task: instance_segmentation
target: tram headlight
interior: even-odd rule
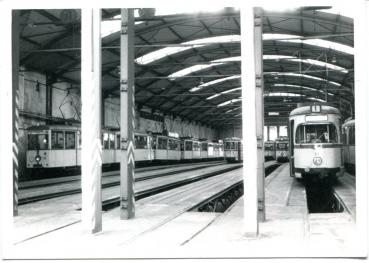
[[[321,157],[314,157],[313,160],[314,165],[319,166],[321,165],[323,161]]]
[[[41,156],[40,155],[36,155],[35,160],[38,164],[41,160]]]

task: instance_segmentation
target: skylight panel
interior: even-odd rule
[[[231,109],[226,111],[225,113],[229,113],[236,110],[240,109],[242,107],[235,107],[237,108]]]
[[[271,96],[269,97],[276,96],[292,97],[301,97],[305,95],[295,93],[285,92],[271,92],[269,93],[264,94],[264,96]]]
[[[218,93],[216,94],[215,94],[207,98],[206,99],[206,100],[210,100],[215,98],[221,95],[222,94]]]
[[[220,43],[240,42],[240,35],[226,35],[224,36],[220,36],[198,39],[182,43],[175,47],[166,47],[146,54],[136,59],[135,62],[141,65],[145,65],[165,57],[171,55],[193,48],[199,48],[208,45]],[[179,46],[183,44],[185,46]]]
[[[279,84],[274,84],[271,86],[278,87],[289,87],[300,88],[308,90],[315,91],[322,93],[326,94],[325,93],[325,91],[309,87],[299,85],[287,84],[283,84],[277,83]],[[335,94],[327,92],[329,93],[326,93],[331,96],[335,96],[333,95]]]
[[[326,67],[327,68],[345,73],[348,73],[348,70],[342,67],[332,64],[317,60],[311,59],[301,59],[297,57],[293,56],[277,55],[265,55],[264,54],[263,59],[268,60],[277,60],[282,59],[286,61],[299,62],[308,64],[315,65],[322,67]]]
[[[241,61],[241,56],[234,56],[236,57],[232,57],[224,58],[211,61],[213,62],[234,62]]]
[[[224,91],[220,93],[215,94],[207,98],[206,99],[206,100],[210,100],[215,98],[223,94],[231,93],[232,92],[237,90],[241,90],[241,87],[237,88],[236,88]]]
[[[173,73],[168,76],[170,78],[176,78],[185,76],[194,72],[200,71],[211,67],[214,66],[218,66],[223,64],[225,63],[213,63],[209,64],[200,64],[189,67],[178,71]]]
[[[305,40],[303,36],[296,35],[280,34],[266,33],[264,34],[263,35],[263,40],[273,40],[277,41],[294,43],[310,45],[321,47],[334,50],[345,53],[351,55],[355,54],[354,53],[354,48],[347,45],[341,44],[336,42],[320,39],[318,38],[306,39]]]
[[[227,105],[232,104],[236,102],[241,101],[241,98],[242,97],[226,101],[217,105],[217,107],[222,107]]]
[[[291,59],[296,58],[295,56],[281,55],[263,55],[263,59],[266,60],[274,60],[287,59]]]
[[[283,76],[289,76],[302,77],[304,78],[316,80],[325,82],[326,80],[326,79],[321,78],[305,74],[296,73],[288,72],[266,72],[266,75]],[[333,81],[327,81],[329,83],[336,86],[340,86],[342,85],[338,83]]]
[[[221,92],[223,94],[231,93],[232,92],[237,90],[241,90],[243,88],[239,87],[237,88],[235,88]]]
[[[190,92],[195,92],[202,89],[202,88],[217,84],[218,83],[224,82],[229,80],[241,78],[241,76],[239,75],[233,75],[235,76],[231,76],[218,79],[213,80],[202,84],[198,86],[191,89],[190,88]]]
[[[307,98],[307,99],[319,102],[327,102],[324,100],[318,98],[311,97]]]

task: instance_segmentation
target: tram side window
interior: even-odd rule
[[[194,151],[198,151],[199,149],[199,144],[197,143],[193,143],[193,149]]]
[[[191,141],[186,141],[185,144],[185,150],[188,151],[192,151],[193,145]]]
[[[120,134],[118,134],[117,137],[117,149],[120,149]]]
[[[75,133],[73,132],[65,132],[66,142],[65,148],[68,149],[73,149],[77,148],[75,146]]]
[[[349,133],[349,140],[348,144],[351,145],[355,145],[355,127],[353,126],[354,127],[350,127],[349,131],[348,129]]]
[[[107,133],[103,133],[103,149],[109,149],[109,134]]]
[[[207,151],[208,149],[208,144],[206,143],[202,143],[201,146],[201,150],[203,151]]]
[[[299,125],[296,131],[296,143],[300,143],[298,144],[305,143],[337,143],[338,139],[336,127],[332,124],[314,124],[310,125]]]
[[[135,148],[138,149],[147,149],[147,138],[149,137],[136,135],[135,138]]]
[[[230,150],[231,148],[231,142],[226,142],[225,144],[225,148],[226,150]]]
[[[51,148],[54,149],[64,149],[64,132],[62,131],[52,131],[51,134]]]
[[[28,150],[35,150],[39,149],[40,150],[44,150],[48,149],[48,135],[46,134],[29,134],[28,137]]]
[[[179,142],[175,140],[169,140],[169,150],[179,150]]]
[[[166,150],[167,148],[167,139],[161,138],[159,136],[158,141],[158,148],[156,149]]]
[[[236,145],[235,142],[231,142],[231,148],[232,150],[236,149]]]
[[[109,143],[110,149],[115,149],[115,138],[114,134],[109,134]]]

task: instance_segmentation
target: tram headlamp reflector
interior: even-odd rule
[[[321,165],[323,161],[321,157],[314,157],[313,160],[314,165],[319,166]]]

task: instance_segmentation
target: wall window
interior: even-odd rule
[[[279,134],[280,138],[282,136],[288,136],[288,133],[287,126],[280,126],[279,129]]]
[[[62,131],[52,131],[51,134],[51,148],[54,149],[64,149],[64,132]]]
[[[277,139],[277,126],[268,126],[270,127],[269,130],[269,140],[273,140],[273,141]]]

